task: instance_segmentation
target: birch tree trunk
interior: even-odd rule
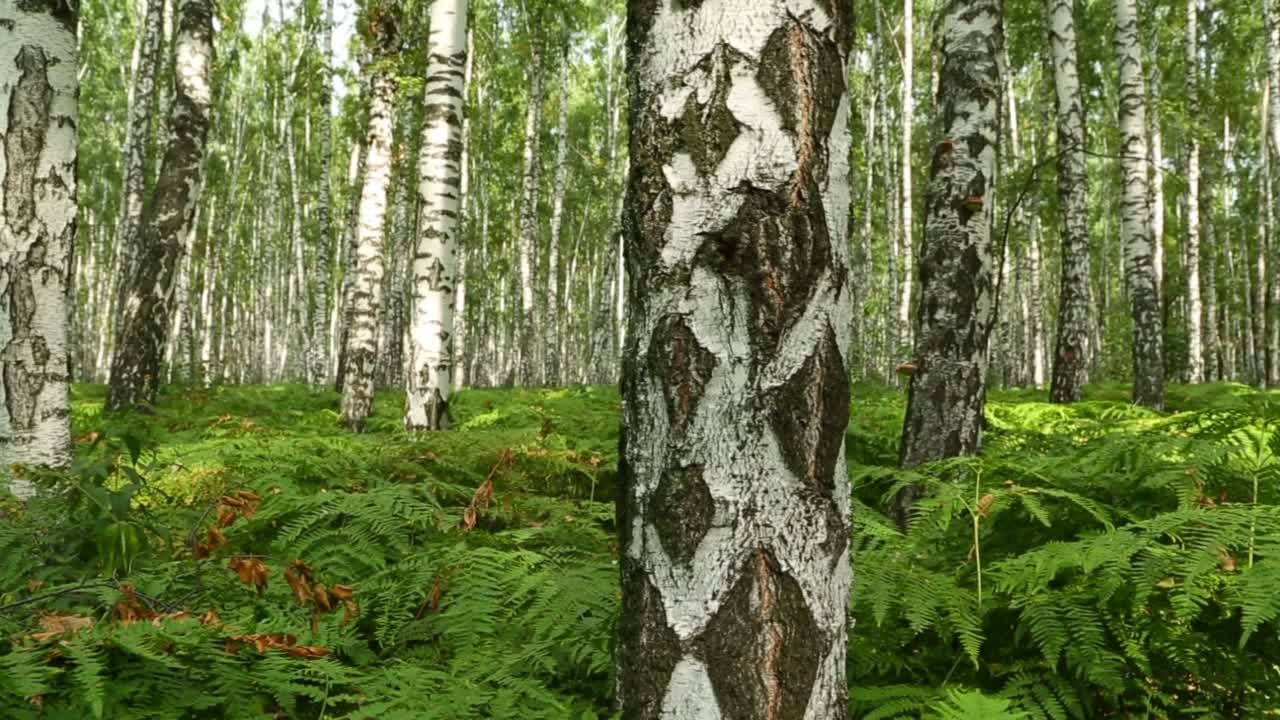
[[[905,469],[948,457],[976,454],[980,448],[986,384],[988,339],[993,325],[996,298],[994,249],[991,234],[994,211],[994,193],[1001,128],[1001,95],[1000,60],[1004,40],[999,0],[950,0],[941,11],[941,69],[926,208],[925,232],[921,255],[921,291],[915,350],[900,460]],[[903,525],[920,489],[910,486],[896,498],[894,513]]]
[[[561,61],[559,115],[557,127],[557,148],[549,242],[549,256],[547,272],[547,298],[544,377],[546,385],[557,386],[562,382],[561,373],[559,311],[559,280],[560,248],[568,165],[567,161],[569,120],[569,46],[567,41]]]
[[[134,266],[147,182],[150,173],[149,162],[156,89],[156,76],[160,61],[160,51],[166,0],[146,0],[143,21],[135,50],[134,74],[129,97],[129,111],[124,151],[123,188],[115,241],[118,246],[120,268],[126,270],[116,274],[113,297],[117,315],[123,310],[129,277],[128,269]]]
[[[1162,321],[1166,314],[1163,295],[1164,279],[1165,196],[1164,189],[1164,162],[1163,135],[1160,111],[1161,107],[1162,77],[1159,65],[1159,30],[1156,26],[1151,33],[1149,78],[1152,110],[1148,118],[1150,173],[1149,202],[1150,207],[1153,250],[1153,261],[1156,277],[1156,292],[1161,301]],[[1163,8],[1157,8],[1157,17],[1163,17]]]
[[[1088,230],[1087,189],[1084,138],[1084,119],[1078,70],[1078,51],[1073,2],[1069,0],[1047,0],[1049,40],[1055,87],[1057,127],[1057,181],[1061,218],[1061,273],[1057,329],[1049,400],[1058,403],[1073,403],[1082,399],[1083,387],[1088,378],[1088,364],[1096,349],[1091,347],[1091,329],[1092,287],[1090,257],[1091,245]]]
[[[618,648],[619,703],[627,719],[837,719],[847,717],[847,607],[850,582],[850,499],[842,442],[849,408],[848,362],[851,314],[847,261],[849,117],[844,68],[854,29],[846,4],[801,0],[705,0],[701,3],[631,3],[628,17],[632,168],[626,200],[626,265],[631,277],[625,369],[619,519],[623,592]]]
[[[454,290],[457,285],[462,162],[462,124],[466,89],[464,84],[467,59],[467,0],[437,0],[432,4],[425,96],[425,112],[419,160],[419,199],[421,206],[413,268],[413,311],[410,331],[411,341],[404,425],[408,430],[437,430],[449,427],[448,404],[453,385]]]
[[[1267,90],[1266,125],[1268,129],[1267,145],[1270,171],[1274,173],[1280,170],[1280,9],[1276,0],[1263,0],[1266,24]],[[1272,270],[1269,281],[1269,307],[1267,323],[1268,386],[1280,388],[1280,227],[1280,209],[1276,205],[1280,200],[1280,194],[1276,187],[1274,174],[1270,174],[1271,190],[1269,211],[1272,218],[1272,232],[1269,239]]]
[[[1200,271],[1200,237],[1201,233],[1199,188],[1200,182],[1200,144],[1198,128],[1199,102],[1199,51],[1197,14],[1197,0],[1187,0],[1185,49],[1188,113],[1187,166],[1187,234],[1185,244],[1187,291],[1188,378],[1190,383],[1200,383],[1205,381],[1205,350],[1203,338],[1203,310]]]
[[[1133,324],[1134,402],[1147,407],[1161,410],[1164,400],[1164,376],[1162,319],[1156,285],[1147,191],[1145,116],[1146,112],[1145,87],[1138,33],[1136,0],[1114,0],[1115,32],[1114,44],[1119,66],[1119,120],[1124,181],[1122,196],[1122,226],[1126,281]]]
[[[460,203],[459,219],[462,229],[459,239],[459,256],[455,305],[455,319],[453,337],[453,387],[467,387],[471,382],[470,366],[468,354],[470,350],[466,308],[467,294],[467,278],[470,244],[466,239],[469,233],[473,238],[471,217],[474,213],[474,204],[470,196],[471,188],[471,122],[464,112],[462,132]],[[468,25],[466,36],[466,59],[463,82],[463,102],[464,108],[471,83],[474,64],[474,45],[472,28]]]
[[[369,119],[366,137],[367,153],[364,164],[363,182],[357,213],[355,244],[351,267],[350,314],[347,331],[342,394],[342,418],[348,429],[361,433],[372,411],[377,364],[378,320],[382,297],[384,266],[383,253],[388,190],[391,176],[391,150],[393,142],[393,114],[396,89],[394,76],[384,60],[395,48],[395,31],[388,0],[376,4],[369,10],[375,38],[370,82]]]
[[[124,269],[130,274],[112,361],[106,408],[110,410],[154,405],[158,389],[161,363],[173,298],[170,288],[186,235],[191,227],[196,205],[201,167],[210,121],[211,91],[211,67],[214,59],[212,0],[180,0],[175,53],[176,62],[174,92],[169,121],[169,135],[157,183],[144,213],[135,267]]]
[[[35,494],[32,484],[11,474],[14,465],[69,466],[71,462],[69,320],[72,256],[76,234],[77,90],[76,7],[52,0],[34,2],[8,3],[0,10],[0,161],[0,401],[0,483],[21,499]]]
[[[904,0],[901,113],[902,132],[901,139],[901,227],[902,288],[898,310],[899,348],[904,352],[912,346],[913,328],[911,315],[913,286],[916,271],[913,265],[914,222],[913,213],[913,180],[912,146],[914,122],[914,49],[913,0]]]
[[[525,387],[534,384],[534,329],[538,223],[537,218],[538,193],[540,169],[540,133],[544,87],[541,52],[535,44],[533,50],[531,88],[526,113],[520,216],[520,228],[518,244],[520,292],[520,309],[518,325],[518,346],[519,365],[517,383]]]
[[[311,317],[308,372],[313,384],[324,385],[328,378],[330,334],[328,330],[330,284],[332,269],[331,245],[333,233],[331,208],[333,139],[331,118],[332,58],[333,0],[325,0],[321,31],[320,51],[323,68],[323,80],[318,90],[318,101],[320,112],[317,130],[320,142],[319,167],[320,186],[315,198],[315,216],[318,241],[315,246],[313,281],[313,313]]]

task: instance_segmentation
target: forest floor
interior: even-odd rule
[[[337,394],[286,386],[170,388],[153,415],[103,416],[103,387],[78,386],[73,399],[78,463],[70,473],[38,478],[46,494],[23,507],[0,497],[0,718],[549,718],[609,718],[613,684],[610,651],[618,597],[614,514],[620,398],[614,389],[466,390],[454,395],[455,430],[409,436],[401,430],[402,395],[380,392],[369,432],[355,436],[339,428]],[[846,445],[855,493],[855,582],[849,668],[854,718],[1269,717],[1280,711],[1280,396],[1232,384],[1171,388],[1166,414],[1134,408],[1121,384],[1090,387],[1086,403],[1050,406],[1034,390],[992,393],[983,456],[906,473],[895,470],[904,396],[891,388],[857,385]],[[896,531],[879,509],[905,481],[930,488],[910,533]]]

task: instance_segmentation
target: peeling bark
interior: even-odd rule
[[[851,579],[849,497],[842,439],[849,411],[848,357],[852,325],[848,268],[849,172],[848,105],[844,70],[853,31],[847,5],[811,0],[767,0],[745,7],[732,0],[704,0],[698,4],[638,2],[629,5],[627,54],[631,87],[631,167],[625,206],[625,262],[629,277],[619,507],[623,602],[617,654],[621,711],[627,719],[833,720],[847,717],[847,598]]]
[[[1001,96],[1000,61],[1003,38],[1000,3],[996,0],[950,0],[942,10],[941,67],[929,184],[926,198],[925,233],[920,260],[920,292],[914,362],[901,450],[901,464],[905,469],[948,457],[976,454],[980,448],[985,399],[988,339],[994,322],[996,271],[991,234],[997,159],[1001,132]],[[920,489],[906,487],[896,500],[894,512],[899,522],[904,523]]]
[[[0,483],[20,498],[34,495],[34,487],[22,478],[7,478],[13,465],[69,466],[71,462],[69,393],[70,373],[69,324],[72,254],[76,236],[77,82],[75,11],[59,4],[36,2],[0,7],[0,401]]]
[[[145,209],[134,268],[128,268],[129,278],[112,361],[106,408],[110,410],[154,405],[158,391],[162,356],[173,302],[173,277],[194,215],[201,168],[209,126],[212,94],[210,82],[214,51],[211,0],[181,0],[175,49],[175,91],[169,121],[169,136],[155,189]]]

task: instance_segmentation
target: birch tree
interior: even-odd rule
[[[518,248],[520,289],[520,311],[518,325],[519,362],[518,383],[525,386],[533,384],[535,365],[534,361],[535,299],[538,224],[537,219],[538,193],[540,173],[540,133],[544,88],[543,69],[540,48],[534,44],[530,70],[532,84],[526,109],[526,115]]]
[[[315,270],[313,274],[314,295],[311,319],[309,352],[309,375],[314,384],[324,384],[328,379],[329,355],[329,300],[332,258],[331,245],[333,234],[331,203],[332,187],[331,183],[333,146],[331,112],[332,72],[332,34],[334,19],[334,0],[325,0],[321,24],[320,57],[323,72],[319,92],[320,111],[317,130],[320,144],[319,169],[320,184],[315,199],[315,216],[318,241],[315,245]]]
[[[623,587],[617,655],[619,703],[627,718],[804,718],[828,720],[847,717],[847,606],[850,581],[850,499],[842,443],[849,412],[848,355],[852,322],[848,282],[849,146],[845,68],[853,31],[847,4],[808,0],[706,0],[700,3],[632,3],[628,25],[632,150],[625,225],[629,293],[618,519]]]
[[[211,91],[211,67],[214,59],[212,0],[180,0],[176,30],[174,94],[168,124],[168,137],[156,186],[146,206],[134,266],[125,270],[129,275],[111,367],[106,406],[108,410],[148,406],[155,402],[173,297],[170,288],[195,212],[201,168],[210,121]]]
[[[940,81],[934,116],[932,160],[926,198],[925,233],[920,255],[921,281],[915,349],[901,452],[901,464],[906,469],[947,457],[976,454],[980,448],[986,385],[987,347],[995,310],[995,265],[990,231],[994,214],[994,187],[1001,128],[1001,85],[999,61],[1003,44],[1001,6],[998,0],[949,0],[942,10],[941,37],[936,41],[940,54]],[[911,486],[898,495],[893,512],[903,524],[920,490]]]
[[[1068,403],[1081,401],[1089,362],[1093,354],[1090,326],[1092,302],[1090,255],[1090,240],[1088,231],[1087,190],[1084,137],[1084,118],[1078,70],[1078,48],[1072,0],[1046,0],[1049,41],[1055,91],[1057,128],[1057,185],[1061,217],[1061,275],[1057,330],[1050,393],[1051,402]]]
[[[1119,121],[1123,170],[1122,223],[1124,267],[1133,324],[1133,399],[1138,404],[1157,409],[1163,408],[1164,376],[1162,316],[1156,285],[1147,191],[1145,100],[1144,78],[1138,32],[1136,0],[1114,0],[1114,45],[1119,67]]]
[[[566,41],[561,63],[560,78],[559,116],[556,131],[557,143],[550,228],[547,275],[546,346],[544,369],[545,382],[549,385],[559,385],[561,381],[559,283],[560,248],[568,170],[569,90],[569,46]]]
[[[396,48],[396,21],[393,0],[378,0],[367,7],[366,20],[371,34],[372,56],[364,71],[369,74],[369,111],[362,187],[358,205],[353,253],[348,272],[352,275],[349,294],[350,312],[346,334],[346,350],[343,364],[342,401],[342,419],[350,430],[361,433],[373,408],[378,339],[378,320],[383,291],[385,227],[388,189],[391,177],[391,150],[393,142],[393,118],[396,83],[392,69],[386,59]]]
[[[1200,59],[1198,36],[1197,0],[1186,0],[1185,54],[1187,78],[1186,87],[1188,107],[1187,167],[1186,227],[1185,256],[1187,291],[1188,380],[1193,383],[1205,382],[1205,369],[1203,331],[1204,309],[1201,296],[1200,253],[1201,224],[1200,219],[1200,144],[1198,128]]]
[[[1264,152],[1269,152],[1269,168],[1274,174],[1280,166],[1280,9],[1276,0],[1263,0],[1265,19],[1267,78],[1266,127],[1268,131]],[[1280,388],[1280,276],[1280,229],[1276,228],[1280,221],[1280,194],[1275,186],[1275,176],[1271,175],[1271,195],[1272,233],[1269,239],[1272,268],[1269,280],[1269,309],[1267,323],[1268,386]]]
[[[76,234],[77,91],[76,6],[55,0],[0,5],[0,276],[0,418],[0,483],[20,498],[35,494],[29,481],[7,477],[15,465],[66,467],[71,464],[69,310],[72,258]]]
[[[132,267],[138,241],[137,237],[142,217],[145,192],[150,171],[150,149],[156,88],[156,76],[159,68],[163,21],[165,13],[166,0],[146,0],[142,27],[134,50],[133,81],[130,88],[129,111],[124,153],[124,181],[122,205],[115,238],[120,268]],[[114,298],[117,311],[123,308],[125,290],[128,278],[128,273],[117,273]]]
[[[406,429],[445,429],[448,425],[448,402],[453,384],[454,293],[458,280],[458,266],[462,160],[462,124],[466,91],[464,84],[467,59],[467,0],[436,0],[431,7],[426,93],[426,105],[419,161],[419,197],[421,208],[413,266],[413,309],[405,423]]]

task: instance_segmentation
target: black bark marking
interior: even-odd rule
[[[684,438],[716,363],[715,357],[699,344],[696,337],[682,316],[671,315],[652,333],[648,356],[648,362],[654,377],[662,379],[668,417],[675,438]]]
[[[843,362],[833,330],[828,325],[821,341],[799,370],[772,394],[772,424],[784,461],[789,469],[819,496],[828,499],[832,497],[836,463],[849,417],[850,392]]]
[[[747,557],[735,583],[698,642],[722,716],[736,720],[799,720],[803,718],[818,670],[831,643],[810,612],[799,584],[780,567],[769,550],[761,547]]]
[[[11,338],[0,353],[0,362],[3,366],[4,400],[10,423],[18,431],[34,431],[38,419],[39,396],[50,373],[48,366],[51,356],[45,337],[33,333],[33,323],[37,310],[33,278],[45,271],[46,230],[36,213],[37,186],[43,182],[36,177],[50,122],[50,109],[54,93],[46,75],[50,64],[41,47],[27,45],[21,48],[14,61],[21,75],[11,91],[7,132],[3,140],[7,171],[5,178],[5,221],[17,241],[30,240],[24,257],[16,257],[0,270],[9,277],[8,310]]]
[[[627,600],[627,611],[620,615],[618,625],[618,657],[619,699],[624,708],[624,720],[658,720],[661,716],[661,705],[672,673],[683,652],[681,641],[668,624],[660,592],[652,583],[640,563],[623,555],[621,566],[623,595]]]
[[[703,467],[699,465],[668,468],[649,501],[646,514],[652,521],[664,549],[673,562],[687,565],[693,557],[700,542],[712,525],[715,511],[714,499],[703,479]]]

